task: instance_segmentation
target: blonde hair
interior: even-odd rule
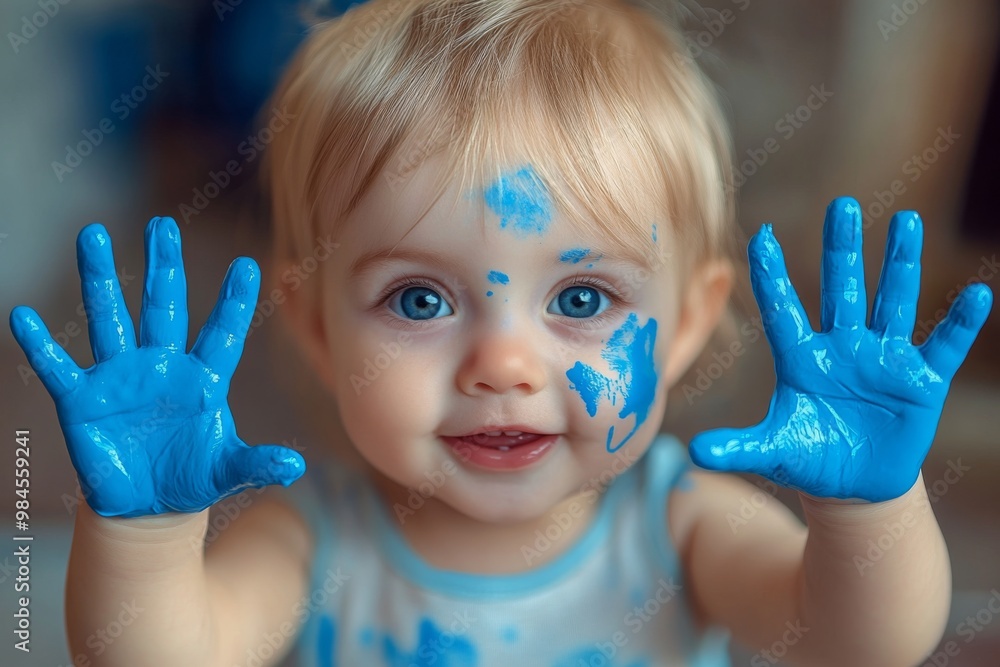
[[[461,175],[462,185],[490,183],[502,170],[529,164],[548,189],[557,210],[587,230],[601,233],[610,247],[655,268],[674,252],[665,248],[668,233],[650,234],[652,225],[671,232],[684,251],[676,260],[685,264],[731,253],[734,230],[733,162],[729,134],[712,85],[688,56],[680,29],[649,8],[625,0],[369,0],[336,19],[317,22],[292,61],[266,109],[282,110],[294,119],[288,129],[276,134],[264,161],[265,188],[270,194],[276,263],[291,263],[310,254],[318,238],[335,233],[379,177],[395,188],[426,158],[443,151],[448,155],[438,197],[452,175]]]

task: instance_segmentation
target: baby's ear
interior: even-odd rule
[[[692,273],[684,290],[680,296],[681,304],[676,331],[670,343],[667,362],[663,375],[668,387],[672,387],[699,355],[715,330],[727,306],[734,281],[734,268],[728,260],[716,259],[701,263]]]

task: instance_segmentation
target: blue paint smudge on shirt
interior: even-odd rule
[[[487,206],[500,218],[500,229],[509,229],[522,238],[531,235],[545,235],[551,222],[553,206],[549,191],[530,165],[516,171],[504,174],[483,192]]]
[[[560,255],[560,262],[578,263],[588,256],[590,253],[590,248],[578,248],[574,249],[571,249],[564,252]]]
[[[487,277],[490,282],[496,284],[501,284],[505,285],[509,284],[509,277],[505,274],[499,271],[491,270]]]
[[[375,633],[372,627],[365,627],[359,634],[358,640],[360,645],[364,647],[369,647],[373,645],[375,641]]]
[[[518,640],[519,633],[516,627],[512,626],[507,626],[501,630],[501,638],[503,642],[510,643],[514,643]]]
[[[613,453],[626,443],[646,419],[654,401],[657,385],[657,376],[653,351],[657,326],[655,319],[651,318],[644,327],[639,328],[637,316],[631,312],[626,321],[610,338],[601,354],[617,377],[609,378],[599,371],[579,361],[566,373],[571,388],[579,393],[591,417],[595,417],[600,399],[605,398],[613,405],[617,405],[620,397],[622,404],[618,417],[623,419],[635,414],[635,426],[619,443],[613,445],[614,425],[608,429],[607,451]]]
[[[467,639],[453,633],[441,631],[429,618],[423,618],[420,622],[418,644],[412,653],[405,653],[390,636],[385,636],[383,642],[383,652],[386,667],[469,667],[475,667],[478,661],[477,651]]]
[[[608,658],[606,655],[596,648],[583,648],[559,660],[553,667],[579,667],[595,665],[600,665],[604,667],[615,667],[619,665],[622,667],[650,667],[650,661],[645,658],[637,659],[630,662],[626,665]]]
[[[317,653],[318,667],[335,667],[335,643],[336,633],[334,621],[329,615],[325,614],[320,617],[317,641]]]

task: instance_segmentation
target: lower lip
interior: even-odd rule
[[[495,447],[477,445],[456,437],[442,436],[442,440],[451,447],[456,456],[463,462],[473,464],[479,467],[491,470],[518,470],[531,466],[542,458],[548,451],[552,449],[558,439],[559,435],[545,435],[533,441],[511,447],[505,450]]]

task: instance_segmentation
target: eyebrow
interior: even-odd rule
[[[353,262],[348,270],[348,280],[355,280],[376,268],[378,264],[396,261],[405,261],[424,264],[446,272],[456,264],[454,258],[442,253],[423,249],[387,247],[364,253]],[[615,265],[630,264],[647,269],[653,268],[650,258],[642,255],[623,257],[607,254],[604,250],[592,249],[587,256],[576,262],[565,262],[560,258],[563,253],[553,254],[551,266],[572,265],[584,262],[588,257],[593,263],[598,260]]]
[[[445,271],[455,264],[449,257],[441,253],[427,250],[388,247],[367,252],[358,257],[350,266],[348,272],[348,278],[353,280],[374,269],[378,264],[393,261],[406,261],[425,264]]]

